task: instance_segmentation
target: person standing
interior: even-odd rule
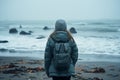
[[[45,57],[44,55],[45,63],[45,70],[48,77],[52,77],[53,80],[70,80],[71,78],[71,76],[75,75],[75,65],[78,59],[78,49],[74,39],[70,33],[67,29],[67,25],[65,21],[61,19],[59,20],[57,20],[55,24],[55,29],[53,33],[51,34],[50,35],[47,42],[45,50]]]

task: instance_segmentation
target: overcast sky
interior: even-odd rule
[[[73,20],[77,19],[81,20],[88,19],[120,19],[120,0],[0,0],[0,20],[50,20],[61,19]]]

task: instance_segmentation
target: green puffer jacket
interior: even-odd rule
[[[57,32],[51,36],[48,40],[45,50],[45,59],[44,57],[45,61],[45,66],[44,64],[46,72],[48,76],[52,77],[53,76],[71,76],[75,74],[75,65],[77,61],[78,57],[78,49],[76,44],[74,40],[72,39],[69,40],[69,41],[71,48],[71,60],[72,60],[69,68],[67,72],[66,71],[64,72],[65,71],[59,72],[57,71],[54,66],[53,59],[53,48],[56,40],[57,41],[67,41],[69,38],[67,32],[63,31],[59,31]]]

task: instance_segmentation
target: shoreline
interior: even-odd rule
[[[43,59],[28,57],[4,57],[0,56],[0,72],[1,70],[0,76],[0,80],[52,80],[52,79],[47,77],[44,70],[44,61]],[[120,62],[116,62],[108,61],[110,62],[104,61],[105,62],[101,61],[88,61],[78,60],[78,61],[75,68],[76,72],[76,75],[70,79],[73,80],[119,80],[120,78]],[[8,70],[13,70],[18,71],[20,70],[15,70],[16,68],[21,70],[22,69],[31,69],[30,71],[26,72],[27,71],[23,71],[16,73],[12,73],[8,71],[10,73],[3,73]],[[97,72],[92,72],[95,71],[95,68],[101,68],[106,71],[104,72],[99,71]],[[5,66],[11,65],[11,62],[14,66],[11,68]],[[99,79],[94,79],[94,78],[98,78]],[[38,71],[35,70],[38,69]],[[18,67],[13,67],[16,66]]]
[[[79,61],[83,61],[86,62],[84,61],[91,62],[91,61],[94,62],[94,61],[101,62],[119,62],[120,60],[120,55],[114,55],[110,54],[112,55],[108,54],[78,54],[78,59]],[[27,58],[38,59],[43,60],[44,58],[44,52],[37,52],[23,53],[17,53],[19,52],[12,53],[0,52],[1,56],[0,54],[0,58],[5,57],[16,57],[14,58],[19,57],[20,57],[23,58],[21,57]]]

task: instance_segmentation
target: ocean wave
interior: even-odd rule
[[[83,26],[88,24],[85,22],[75,22],[77,23],[72,23],[72,25],[83,25]]]
[[[0,48],[0,56],[4,56],[15,57],[33,57],[37,58],[38,57],[40,59],[44,59],[44,51],[42,50],[36,50],[24,49],[25,50],[21,49],[10,49],[4,48]]]
[[[81,31],[86,31],[99,32],[116,32],[120,31],[120,29],[114,28],[98,28],[86,27],[88,28],[84,27],[86,28],[79,28],[76,30]]]
[[[4,48],[0,48],[0,52],[4,52],[13,53],[33,53],[44,52],[44,50],[40,50],[34,49],[35,50],[27,49],[12,49]]]
[[[117,32],[117,29],[93,29],[93,31],[102,32]]]
[[[114,36],[87,36],[90,37],[94,38],[98,38],[102,39],[100,38],[109,39],[120,39],[120,37],[116,36],[112,37]]]
[[[90,22],[92,23],[88,23],[88,25],[109,25],[109,23],[101,22]]]
[[[19,25],[18,23],[16,24],[9,24],[9,27],[8,27],[3,30],[0,27],[0,39],[8,40],[9,42],[7,44],[1,43],[0,46],[0,56],[3,55],[8,55],[12,56],[13,54],[17,56],[26,56],[28,55],[32,57],[32,56],[36,55],[36,56],[40,55],[41,57],[41,53],[45,54],[44,53],[45,46],[49,35],[55,29],[51,29],[47,31],[45,31],[41,28],[48,24],[20,24],[24,27],[23,28],[19,28],[20,23]],[[71,22],[74,24],[69,24],[68,27],[69,29],[72,26],[76,28],[77,32],[77,34],[73,34],[73,35],[75,39],[79,49],[79,53],[82,54],[88,54],[86,53],[93,54],[108,54],[113,55],[120,54],[119,49],[120,51],[120,40],[119,42],[120,36],[119,37],[120,28],[118,27],[108,27],[112,25],[106,25],[109,23],[105,22],[85,22],[84,21],[80,23],[78,22]],[[11,28],[12,27],[16,27],[19,31],[20,32],[22,30],[29,31],[29,30],[33,31],[33,34],[29,36],[24,36],[16,34],[15,35],[11,34],[8,33],[9,28]],[[38,37],[39,35],[43,35],[47,37],[46,38],[40,39],[36,39],[37,35]],[[52,28],[51,24],[47,26],[49,27],[50,25]],[[90,25],[88,25],[88,23],[92,24]],[[115,24],[118,25],[120,24]],[[98,26],[99,25],[101,26]]]

